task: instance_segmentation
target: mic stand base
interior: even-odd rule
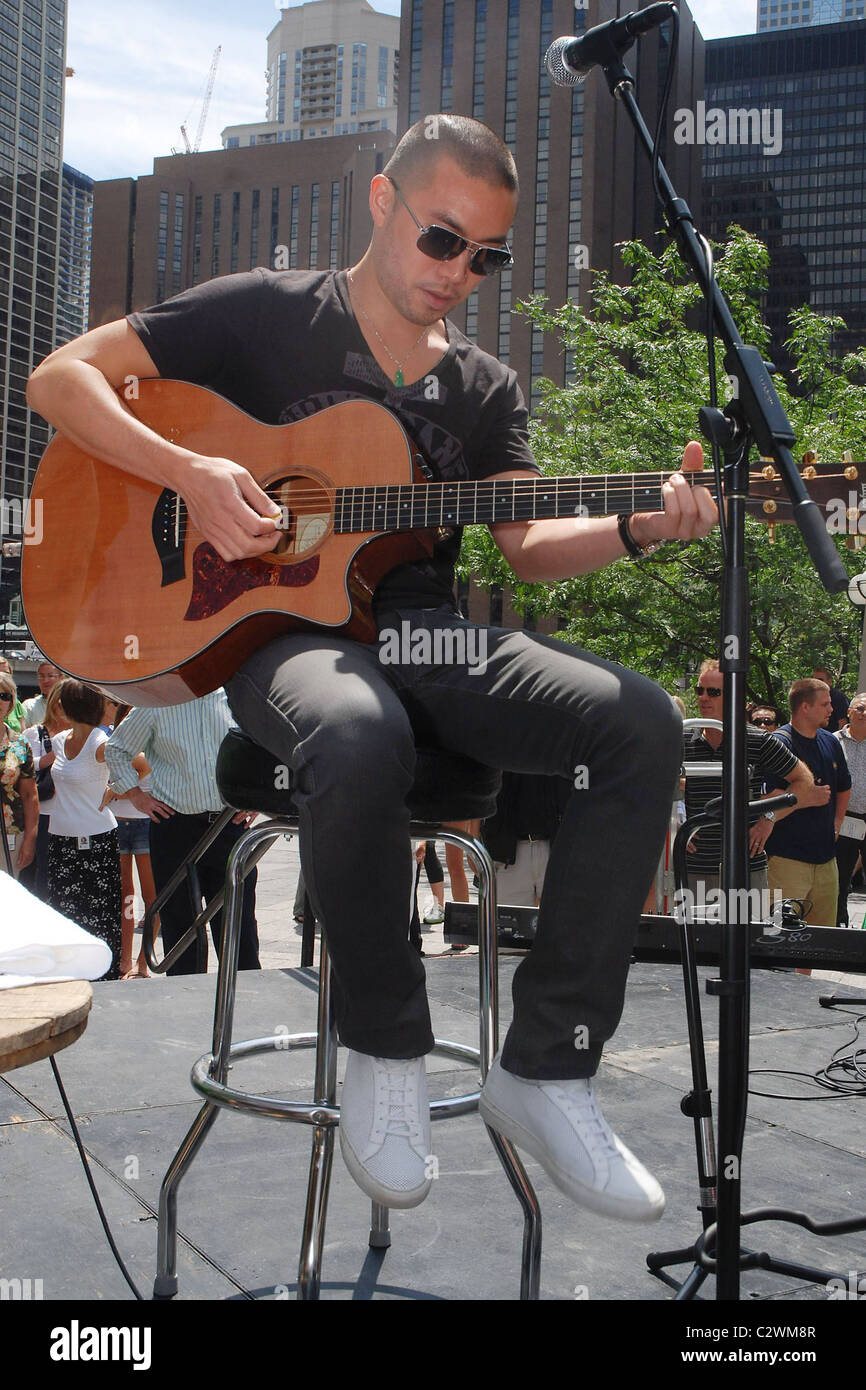
[[[648,1271],[676,1291],[675,1301],[707,1301],[697,1297],[697,1291],[710,1274],[716,1272],[716,1261],[705,1232],[693,1246],[671,1251],[653,1253],[647,1256]],[[866,1274],[859,1274],[855,1271],[831,1271],[775,1258],[768,1253],[740,1248],[739,1271],[759,1269],[816,1284],[838,1283],[848,1289],[856,1281],[855,1293],[866,1278]],[[787,1221],[802,1224],[794,1219],[801,1214],[783,1209],[760,1209],[759,1211],[741,1213],[740,1225],[762,1220]],[[825,1223],[819,1233],[829,1235],[866,1229],[866,1218],[862,1218],[854,1225],[848,1222]],[[679,1281],[663,1271],[668,1267],[691,1261],[693,1266],[685,1279]],[[866,1294],[865,1286],[860,1296]],[[715,1225],[709,1229],[715,1232]]]

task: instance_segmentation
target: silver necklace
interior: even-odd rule
[[[395,379],[395,385],[402,388],[405,384],[403,369],[404,364],[412,354],[428,331],[428,326],[424,327],[411,347],[405,354],[401,361],[396,358],[379,332],[370,316],[357,299],[355,283],[351,274],[347,274],[347,279],[350,287],[353,292],[353,303],[363,317],[370,325],[376,337],[396,368]]]

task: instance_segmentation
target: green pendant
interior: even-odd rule
[[[395,384],[399,387],[403,387],[405,383],[402,368],[398,368],[395,377]]]

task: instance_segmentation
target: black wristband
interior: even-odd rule
[[[643,557],[644,552],[632,536],[629,526],[630,514],[620,513],[617,518],[618,530],[620,539],[628,555],[635,559]]]

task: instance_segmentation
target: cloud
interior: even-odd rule
[[[173,145],[182,149],[181,122],[186,122],[191,141],[195,139],[212,54],[219,43],[222,47],[202,148],[218,148],[220,131],[226,124],[262,120],[265,114],[266,29],[257,20],[253,28],[219,14],[216,5],[183,11],[157,0],[144,7],[136,0],[79,0],[71,6],[67,45],[67,63],[76,73],[66,84],[64,159],[95,179],[150,174],[154,156],[169,154]]]

